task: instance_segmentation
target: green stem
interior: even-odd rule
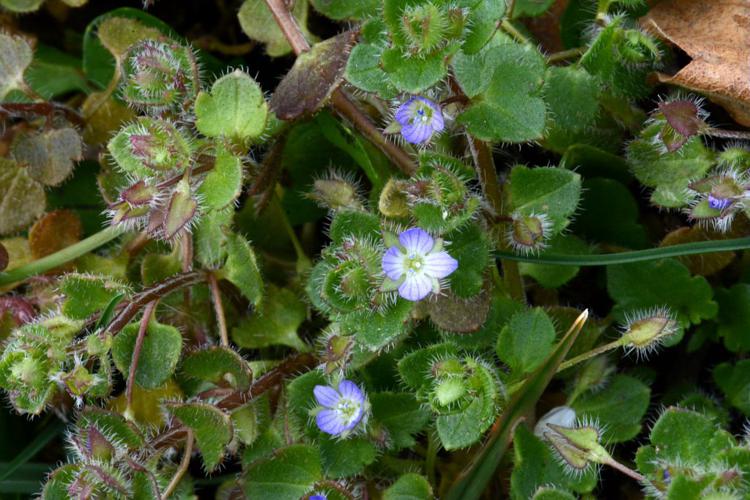
[[[78,258],[102,246],[123,234],[124,232],[121,228],[109,227],[81,241],[52,254],[24,265],[0,274],[0,286],[3,286],[22,281],[30,277],[41,274]]]
[[[622,338],[614,341],[600,346],[563,362],[559,365],[555,373],[559,373],[578,364],[586,361],[592,358],[618,348],[624,344]],[[523,386],[527,379],[523,379],[509,386],[507,390],[509,394],[512,394]]]
[[[582,56],[586,51],[586,47],[581,47],[565,50],[551,54],[546,57],[548,64],[551,64],[569,59]]]
[[[505,19],[500,22],[500,28],[513,38],[518,42],[524,44],[529,44],[530,40],[515,27],[511,22]]]
[[[428,447],[425,459],[425,467],[428,479],[433,488],[437,491],[439,485],[436,483],[436,469],[435,467],[438,453],[440,448],[438,439],[433,430],[431,428],[427,434]]]
[[[275,193],[276,201],[280,207],[279,212],[281,214],[282,223],[295,251],[297,258],[297,272],[304,273],[312,267],[312,262],[306,254],[282,206],[281,205],[281,198],[282,188],[277,183]]]
[[[551,253],[534,256],[526,256],[518,255],[508,251],[496,251],[495,256],[501,259],[521,262],[567,266],[602,266],[624,264],[683,256],[750,249],[750,237],[733,239],[717,240],[680,244],[643,250],[619,252],[609,254],[593,255],[568,255]]]

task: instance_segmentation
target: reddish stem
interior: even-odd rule
[[[140,324],[138,334],[132,356],[129,371],[126,388],[126,407],[129,411],[132,407],[133,388],[135,383],[135,375],[138,367],[140,355],[148,328],[149,323],[155,308],[158,303],[158,299],[148,303],[144,311]]]

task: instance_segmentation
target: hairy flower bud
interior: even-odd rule
[[[191,49],[173,42],[164,42],[152,40],[146,40],[136,44],[130,49],[124,65],[124,84],[122,92],[123,99],[133,107],[156,116],[159,116],[169,111],[180,113],[187,111],[198,90],[198,71],[196,59]]]
[[[142,117],[138,121],[123,128],[108,144],[108,148],[118,166],[126,173],[139,178],[152,175],[156,172],[162,172],[174,170],[184,170],[191,165],[192,145],[190,139],[171,122],[164,120]]]
[[[537,253],[546,248],[546,242],[549,237],[551,227],[551,223],[545,214],[538,214],[524,215],[517,213],[513,213],[509,232],[507,234],[507,240],[510,246],[517,252],[523,254],[530,254]]]
[[[402,19],[402,31],[409,45],[409,49],[416,53],[421,54],[428,53],[440,46],[443,41],[446,28],[448,27],[448,19],[445,13],[438,7],[430,2],[425,4],[409,6],[403,10]]]
[[[668,308],[662,307],[638,312],[627,317],[623,333],[622,341],[625,348],[636,353],[641,356],[646,356],[660,347],[668,339],[677,332],[679,326],[672,313]]]

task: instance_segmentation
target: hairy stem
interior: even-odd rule
[[[217,278],[213,272],[207,272],[207,278],[217,321],[222,346],[229,347],[228,333],[222,300]]]
[[[187,428],[186,433],[185,450],[180,465],[172,478],[163,495],[163,498],[166,499],[173,494],[183,477],[187,471],[190,461],[193,449],[194,439],[193,431]]]
[[[702,135],[707,135],[713,137],[741,140],[750,140],[750,131],[734,131],[718,129],[718,128],[709,127],[701,131]]]
[[[336,89],[331,96],[331,103],[336,111],[346,119],[377,147],[401,170],[408,175],[413,174],[417,168],[410,156],[395,144],[388,141],[378,129],[362,111],[357,108],[348,95],[341,89]],[[310,46],[303,34],[296,20],[290,12],[284,0],[264,0],[273,15],[276,22],[288,41],[296,55],[310,50]]]
[[[502,186],[499,180],[489,144],[472,137],[467,134],[467,138],[472,156],[477,169],[478,176],[484,194],[492,208],[495,216],[503,217],[503,197]],[[522,277],[517,262],[502,259],[503,278],[506,286],[512,298],[525,303],[526,299]],[[506,243],[501,236],[499,244],[506,249]]]
[[[0,287],[21,281],[33,276],[41,274],[78,258],[85,254],[98,248],[104,245],[118,237],[124,233],[122,229],[114,227],[109,227],[81,241],[40,259],[34,261],[6,272],[0,273]]]
[[[109,324],[104,331],[109,333],[114,336],[131,321],[141,309],[151,302],[156,300],[180,288],[193,285],[201,282],[205,280],[205,273],[202,271],[193,271],[191,272],[174,275],[135,295]]]
[[[437,492],[438,486],[436,476],[436,466],[437,456],[440,449],[440,445],[437,437],[432,429],[430,429],[427,434],[428,446],[425,459],[425,468],[428,479],[430,483]]]
[[[151,318],[158,303],[158,299],[147,304],[140,322],[139,329],[131,360],[126,387],[126,414],[132,414],[132,406],[133,390],[135,382],[135,377],[139,362],[140,355]]]
[[[637,472],[620,463],[613,459],[610,459],[603,463],[615,469],[629,477],[639,482],[643,482],[646,480],[644,476]]]
[[[548,64],[552,64],[558,62],[578,57],[584,54],[587,49],[584,47],[575,48],[553,53],[547,56],[546,59]]]

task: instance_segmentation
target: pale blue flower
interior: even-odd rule
[[[441,132],[444,128],[444,119],[439,105],[423,97],[416,96],[411,98],[400,106],[395,113],[395,119],[401,126],[401,134],[406,141],[413,144],[423,144],[429,141],[434,133]]]
[[[321,431],[336,436],[341,435],[353,429],[362,419],[365,413],[366,399],[364,394],[354,382],[347,380],[342,380],[336,389],[330,386],[316,385],[313,392],[317,403],[323,408],[316,414],[316,422]]]
[[[432,292],[437,293],[441,290],[440,280],[448,276],[458,268],[458,262],[442,249],[442,241],[436,242],[427,232],[417,227],[406,230],[399,235],[399,245],[394,245],[387,250],[382,259],[382,268],[388,279],[398,284],[398,292],[401,297],[411,301],[418,301],[424,298]]]
[[[708,200],[709,207],[715,210],[723,210],[727,208],[731,204],[733,200],[729,198],[716,197],[709,193]]]

